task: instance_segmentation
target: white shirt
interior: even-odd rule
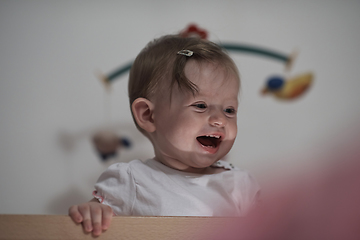
[[[239,170],[228,163],[220,160],[214,164],[218,167],[222,167],[229,170],[220,173],[204,175],[179,171],[168,167],[152,159],[150,159],[145,162],[138,160],[134,160],[128,163],[117,163],[110,166],[100,177],[95,186],[94,196],[102,203],[108,205],[112,208],[115,215],[154,216],[243,216],[255,203],[259,187],[255,180],[245,171]]]

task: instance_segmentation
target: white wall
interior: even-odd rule
[[[111,123],[118,127],[118,132],[135,139],[135,147],[130,151],[122,151],[119,161],[127,161],[133,158],[146,158],[152,155],[151,145],[134,129],[127,102],[127,75],[120,78],[113,85],[111,97],[106,97],[103,88],[93,73],[98,70],[106,73],[133,59],[149,40],[164,34],[177,32],[193,22],[210,31],[210,40],[252,44],[288,53],[299,48],[299,55],[292,70],[293,74],[312,70],[315,74],[315,84],[305,97],[292,103],[279,102],[270,97],[263,98],[258,94],[265,78],[274,73],[283,73],[283,67],[281,63],[263,57],[231,53],[240,68],[243,84],[239,117],[239,136],[228,159],[241,167],[249,169],[262,182],[263,176],[276,170],[281,174],[289,171],[294,166],[306,164],[315,165],[321,155],[337,142],[355,129],[360,118],[359,104],[360,100],[359,58],[360,54],[360,2],[356,0],[332,1],[313,0],[301,1],[255,1],[251,0],[193,1],[92,1],[25,1],[0,1],[0,213],[53,214],[66,214],[69,205],[91,199],[92,187],[99,175],[110,163],[104,164],[96,157],[89,140],[93,130]],[[73,142],[66,149],[59,139],[65,135]],[[111,118],[104,117],[106,101],[110,102]]]

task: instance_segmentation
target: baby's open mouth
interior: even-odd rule
[[[221,136],[211,135],[204,135],[206,136],[201,136],[197,137],[197,141],[202,145],[206,147],[215,148],[217,148],[219,145],[221,141]]]

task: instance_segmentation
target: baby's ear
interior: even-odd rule
[[[150,133],[155,131],[156,129],[153,119],[153,114],[154,106],[152,102],[147,99],[143,98],[137,98],[132,104],[132,110],[135,120],[140,127],[145,130],[145,131]]]

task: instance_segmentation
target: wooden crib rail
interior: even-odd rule
[[[180,239],[185,240],[194,239],[198,240],[203,239],[213,239],[214,235],[210,236],[208,230],[221,229],[224,227],[236,227],[236,218],[193,217],[114,217],[111,224],[110,228],[96,239],[117,239],[166,240],[175,240]],[[0,239],[13,240],[25,240],[34,239],[38,240],[87,239],[92,239],[93,235],[84,233],[81,226],[74,223],[69,216],[63,215],[0,215]]]

